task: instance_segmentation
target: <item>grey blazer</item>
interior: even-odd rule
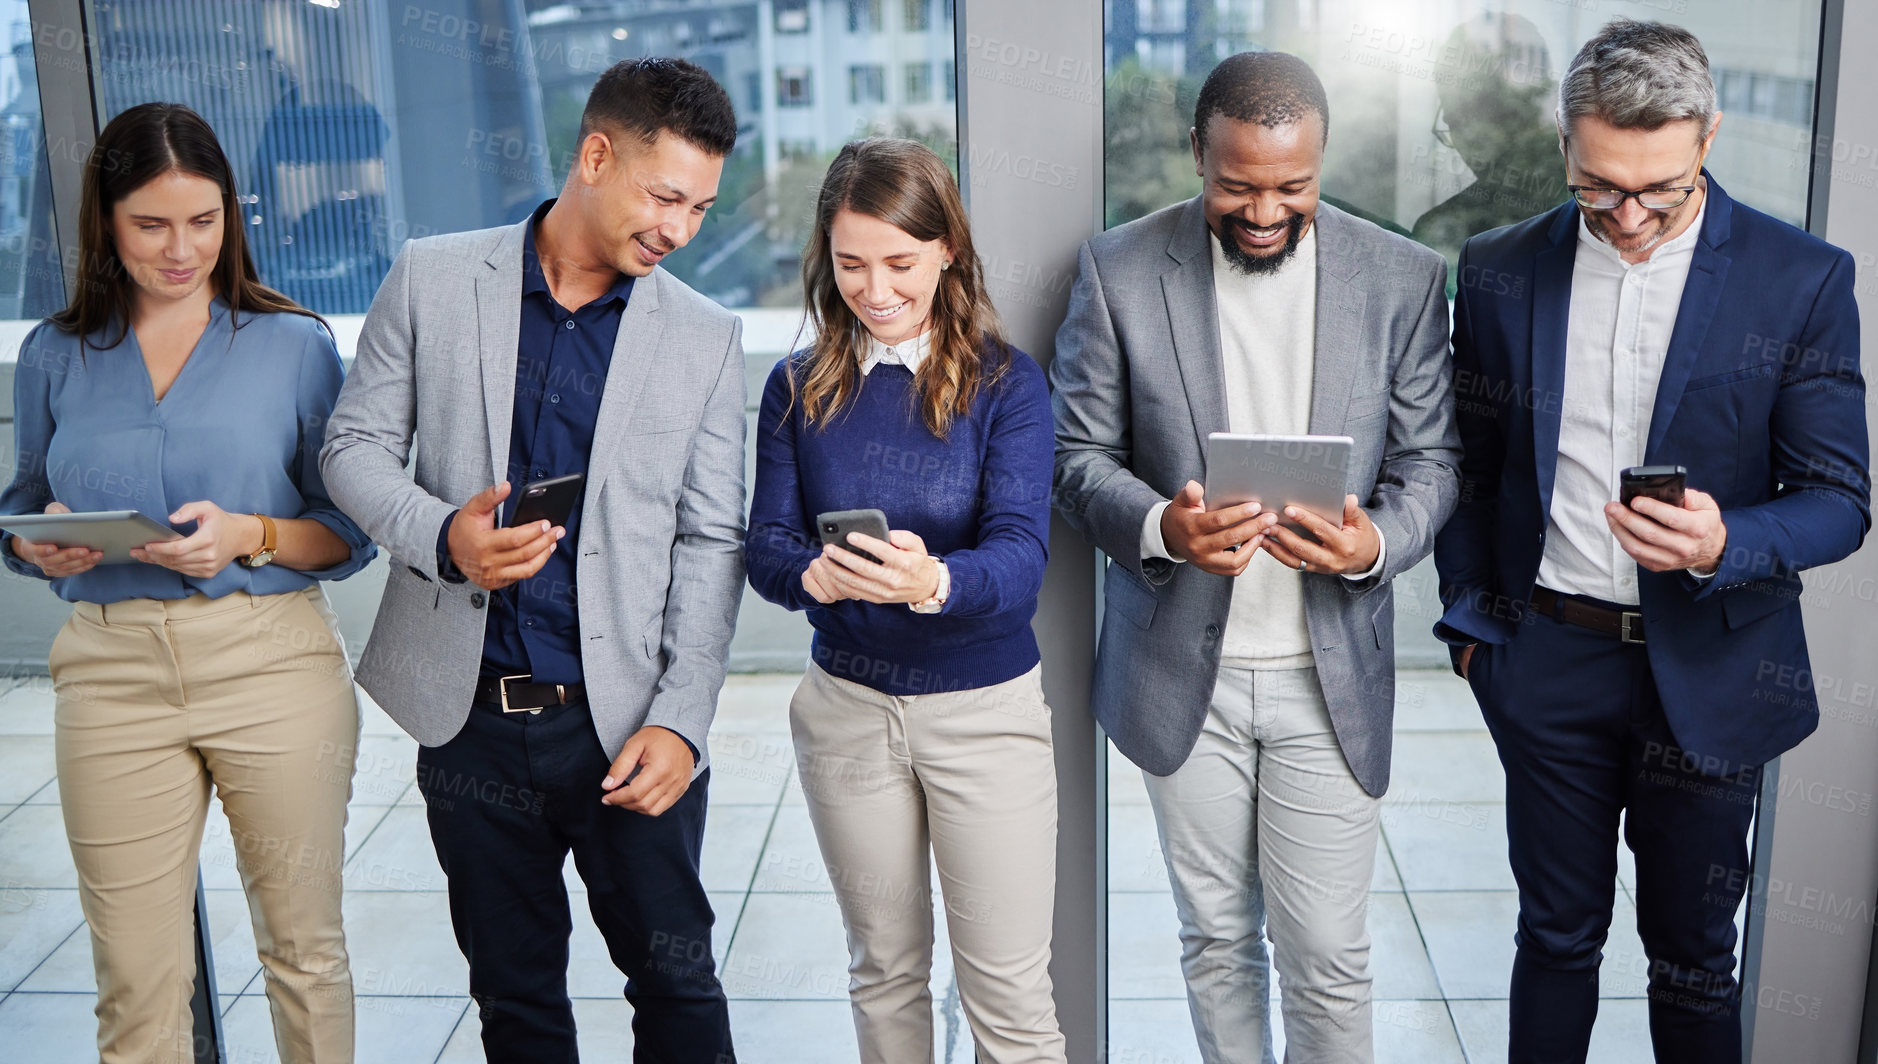
[[[1051,373],[1057,433],[1056,498],[1067,519],[1108,556],[1093,700],[1096,717],[1125,756],[1154,775],[1179,769],[1196,743],[1215,684],[1231,595],[1231,579],[1163,560],[1141,561],[1141,530],[1148,511],[1190,479],[1205,483],[1204,446],[1209,433],[1229,428],[1209,239],[1197,198],[1104,233],[1083,245],[1067,319],[1058,331]],[[1340,745],[1357,781],[1374,796],[1388,785],[1394,698],[1392,579],[1426,556],[1457,500],[1459,443],[1453,416],[1444,261],[1438,254],[1323,203],[1315,216],[1318,257],[1311,433],[1353,436],[1351,487],[1386,540],[1384,569],[1361,583],[1333,575],[1302,574],[1314,660]]]
[[[745,398],[740,320],[660,269],[635,283],[620,323],[604,385],[587,478],[576,580],[588,700],[599,737],[611,757],[645,723],[677,731],[698,750],[701,771],[742,589]],[[524,223],[413,241],[404,247],[373,301],[327,432],[320,465],[334,501],[392,556],[385,592],[357,673],[360,683],[400,725],[427,747],[443,744],[459,732],[469,712],[484,639],[487,594],[474,584],[440,580],[436,545],[444,519],[507,468],[520,320]]]

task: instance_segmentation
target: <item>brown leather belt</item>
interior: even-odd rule
[[[584,700],[584,684],[559,684],[520,682],[528,680],[527,676],[511,676],[479,679],[474,695],[478,701],[500,704],[504,712],[534,711],[543,708],[576,702]]]
[[[1543,587],[1535,587],[1530,602],[1536,611],[1552,618],[1617,638],[1620,642],[1640,645],[1646,642],[1641,612],[1631,610],[1618,610]]]

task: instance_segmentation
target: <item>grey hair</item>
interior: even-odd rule
[[[1708,133],[1718,109],[1717,94],[1706,55],[1698,39],[1686,30],[1665,23],[1616,18],[1605,26],[1578,51],[1559,87],[1558,118],[1561,130],[1569,136],[1576,120],[1589,114],[1620,129],[1654,131],[1673,121],[1695,121],[1698,139]]]

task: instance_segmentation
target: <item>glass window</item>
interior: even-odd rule
[[[929,28],[932,14],[932,0],[903,0],[903,27],[909,30],[925,30]]]
[[[849,67],[850,104],[877,104],[885,102],[885,67],[879,64],[860,64]]]
[[[774,27],[776,33],[801,33],[809,31],[809,0],[775,0],[773,9],[774,13]]]
[[[776,75],[777,81],[777,99],[779,107],[792,108],[805,108],[813,105],[813,81],[811,71],[805,67],[779,68]]]
[[[0,55],[0,321],[35,320],[62,308],[65,302],[64,269],[54,217],[45,133],[42,123],[31,21],[26,0],[0,1],[0,17],[6,28],[10,51]],[[65,145],[62,150],[81,154],[89,150],[89,144]],[[11,464],[0,458],[0,470]],[[0,446],[10,452],[10,440]]]
[[[930,102],[932,95],[932,65],[926,61],[906,64],[904,72],[905,76],[905,103],[912,104]]]
[[[883,9],[882,0],[847,0],[848,17],[847,17],[849,33],[879,33],[883,27]]]

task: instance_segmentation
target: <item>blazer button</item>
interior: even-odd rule
[[[480,609],[484,607],[485,603],[485,594],[479,591],[473,593],[470,597],[470,601],[473,608]]]
[[[1220,627],[1216,624],[1208,624],[1205,630],[1206,635],[1210,638],[1217,638],[1220,632]]]

